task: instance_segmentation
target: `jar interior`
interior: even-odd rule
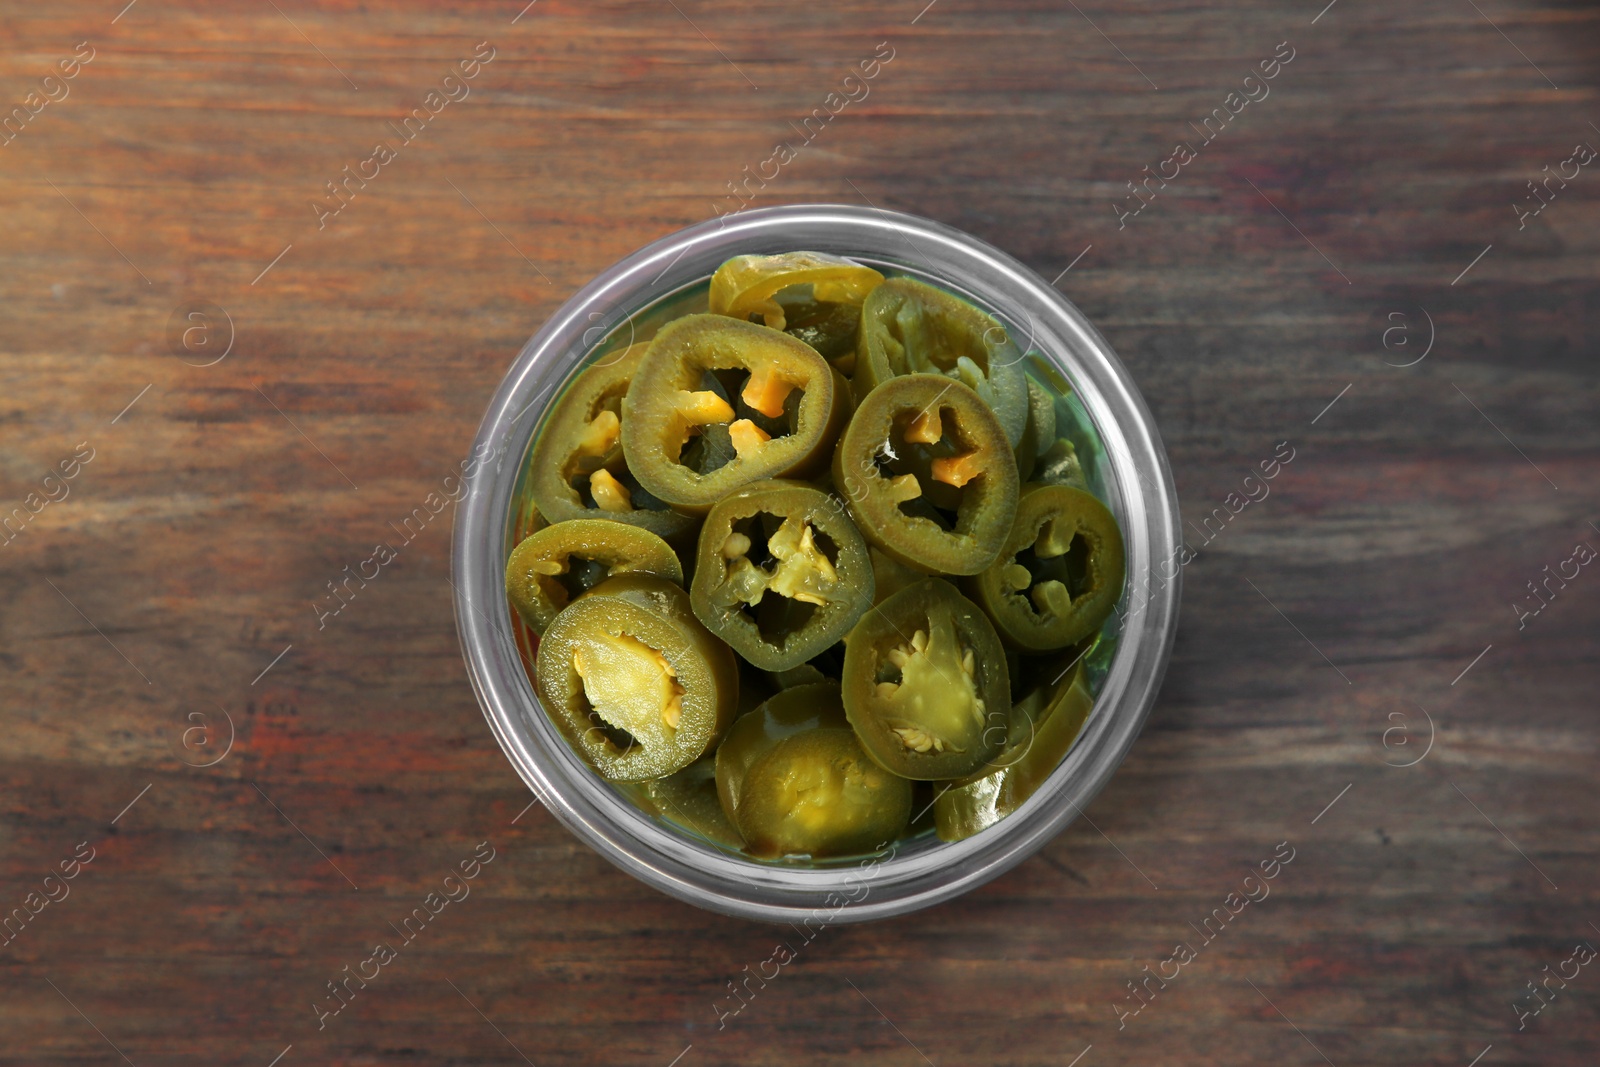
[[[594,341],[586,353],[574,353],[568,373],[547,403],[519,461],[504,533],[506,555],[535,529],[538,521],[531,488],[531,453],[545,423],[579,373],[635,344],[648,341],[667,323],[682,316],[708,311],[709,274],[661,294],[638,308],[618,309],[618,314],[590,317],[596,324],[583,338]],[[879,270],[886,278],[909,277],[952,293],[998,319],[1027,361],[1028,376],[1045,387],[1053,399],[1057,437],[1073,442],[1089,491],[1112,509],[1122,523],[1113,469],[1101,435],[1077,394],[1065,362],[1041,351],[1029,329],[957,285],[903,263],[856,255],[850,258]],[[808,857],[756,858],[710,838],[671,816],[640,812],[696,847],[711,850],[753,865],[823,870],[850,867],[885,856],[886,852],[814,860]],[[1128,594],[1126,580],[1116,608],[1081,657],[1089,690],[1098,698],[1117,649]],[[942,783],[917,783],[933,789],[917,791],[910,831],[888,847],[897,856],[919,855],[945,846],[933,830],[932,807]],[[539,640],[505,599],[500,608],[508,613],[513,640],[531,688],[536,692],[534,664]],[[603,781],[596,773],[596,783],[604,783],[622,802],[639,807],[633,788]],[[1102,706],[1099,699],[1079,735],[1080,741]],[[993,833],[1003,820],[978,834]]]

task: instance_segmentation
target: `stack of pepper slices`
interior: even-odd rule
[[[869,854],[926,828],[928,808],[943,840],[966,838],[1015,810],[1064,758],[1093,704],[1081,663],[1124,587],[1124,546],[1113,515],[1088,491],[1072,443],[1056,434],[1056,402],[1068,384],[1044,361],[1026,359],[995,318],[945,291],[834,256],[799,252],[732,258],[710,280],[709,313],[680,316],[647,341],[604,355],[580,373],[547,415],[531,455],[530,487],[540,526],[511,552],[506,573],[510,603],[538,637],[535,684],[549,717],[595,770],[647,811],[723,847],[790,861]]]

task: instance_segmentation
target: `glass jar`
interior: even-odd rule
[[[1159,690],[1175,635],[1181,576],[1179,512],[1170,466],[1149,411],[1118,357],[1080,311],[1022,263],[961,231],[907,214],[837,205],[794,205],[745,212],[692,226],[640,249],[607,269],[569,300],[522,349],[496,392],[479,429],[455,526],[452,561],[457,626],[469,675],[494,735],[519,773],[555,817],[613,864],[662,891],[709,910],[752,919],[824,925],[904,914],[962,894],[1020,863],[1068,825],[1107,782],[1138,735]],[[1118,641],[1083,733],[1045,785],[1012,814],[978,835],[951,844],[922,838],[854,866],[815,868],[766,864],[716,850],[643,813],[600,778],[570,747],[545,715],[517,649],[504,584],[504,567],[514,540],[513,491],[545,407],[601,341],[628,338],[639,316],[706,280],[723,261],[737,254],[786,252],[800,249],[836,254],[936,283],[996,315],[1024,351],[1038,352],[1066,377],[1104,446],[1090,483],[1103,492],[1125,535],[1128,581],[1117,610]]]

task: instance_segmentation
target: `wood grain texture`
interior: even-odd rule
[[[1600,1058],[1600,971],[1587,967],[1520,1033],[1513,1002],[1584,940],[1600,945],[1595,795],[1600,571],[1588,567],[1521,631],[1512,604],[1581,540],[1598,545],[1600,176],[1587,167],[1521,230],[1511,205],[1581,142],[1599,146],[1600,13],[1574,1],[1294,2],[735,4],[499,0],[453,4],[76,0],[0,6],[0,104],[15,106],[82,40],[95,57],[0,150],[0,515],[61,488],[43,476],[86,442],[94,457],[0,549],[0,908],[9,914],[82,841],[96,858],[0,952],[0,1063],[270,1064],[332,1063],[743,1064],[835,1063],[1459,1065],[1590,1065]],[[1023,259],[1059,284],[1120,352],[1149,401],[1172,457],[1185,515],[1199,523],[1283,440],[1296,459],[1186,567],[1182,626],[1161,699],[1130,758],[1087,815],[1031,861],[962,899],[905,919],[824,931],[720,1030],[713,1004],[792,932],[713,917],[647,890],[575,842],[531,799],[492,740],[465,680],[452,621],[447,514],[322,629],[312,605],[451,472],[520,344],[583,282],[633,248],[729,206],[727,184],[758,164],[882,41],[895,58],[756,200],[867,202],[959,226]],[[449,906],[322,1030],[313,1005],[483,840],[498,850],[467,900]],[[484,40],[494,60],[322,230],[310,204]],[[1123,229],[1112,206],[1285,40],[1295,59]],[[225,360],[196,368],[173,354],[168,320],[204,302],[226,309],[236,336]],[[1191,929],[1285,839],[1296,859],[1212,944]],[[1182,940],[1199,955],[1120,1030],[1127,985]],[[232,752],[209,770],[184,766],[183,730],[226,711],[238,726]]]

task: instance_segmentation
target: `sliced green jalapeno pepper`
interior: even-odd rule
[[[1029,479],[1040,457],[1055,442],[1056,424],[1054,399],[1044,387],[1030,378],[1027,383],[1029,401],[1028,416],[1023,434],[1015,449],[1020,479],[1025,482]]]
[[[895,593],[926,578],[926,574],[903,564],[873,544],[869,548],[874,574],[874,604],[879,603]]]
[[[1087,490],[1087,480],[1082,469],[1075,447],[1071,441],[1065,438],[1059,438],[1041,454],[1031,477],[1032,481],[1044,484],[1065,485]]]
[[[1072,385],[1057,366],[1048,359],[1035,352],[1030,352],[1026,360],[1026,364],[1048,389],[1053,390],[1055,395],[1064,398],[1073,393]]]
[[[807,855],[816,858],[870,853],[886,847],[902,832],[910,815],[911,783],[882,769],[866,756],[855,734],[849,729],[818,729],[782,741],[750,769],[736,823],[745,839],[747,852],[759,856]]]
[[[661,816],[722,846],[735,849],[742,848],[744,843],[738,830],[724,812],[717,793],[714,756],[708,755],[672,775],[648,782],[644,785],[649,804]]]
[[[780,331],[718,315],[686,315],[663,328],[650,346],[623,401],[622,447],[632,471],[649,493],[679,509],[701,514],[731,492],[753,481],[792,475],[803,476],[826,466],[828,449],[850,406],[837,374],[813,348]]]
[[[944,580],[929,579],[898,592],[862,617],[847,639],[842,684],[844,707],[864,749],[878,764],[898,776],[921,780],[951,779],[971,774],[996,755],[1006,742],[1010,701],[1005,652],[990,622],[979,609]]]
[[[788,325],[789,308],[775,298],[780,291],[796,286],[810,285],[815,303],[860,307],[870,292],[883,282],[883,276],[877,271],[850,260],[822,253],[799,251],[773,255],[741,255],[724,262],[713,275],[710,285],[709,306],[711,312],[745,320],[758,313],[768,327],[783,331]]]
[[[863,300],[884,279],[879,272],[849,260],[820,253],[798,252],[775,255],[749,255],[736,257],[724,263],[713,276],[710,288],[710,311],[746,320],[758,315],[766,326],[782,330],[813,347],[830,363],[846,375],[854,372]]]
[[[627,574],[609,579],[563,609],[545,631],[536,656],[537,689],[548,714],[570,741],[607,780],[630,782],[662,777],[689,765],[710,750],[733,720],[738,698],[738,667],[733,651],[706,631],[692,613],[686,592],[663,578]]]
[[[808,855],[816,858],[872,852],[885,846],[902,832],[910,815],[911,783],[882,769],[869,759],[845,720],[836,685],[821,684],[785,690],[755,712],[739,720],[717,753],[718,792],[752,855],[770,858],[788,855]]]
[[[752,711],[741,716],[735,721],[716,751],[716,779],[719,798],[730,818],[737,809],[746,773],[754,763],[780,741],[799,733],[820,728],[847,728],[849,724],[840,701],[838,684],[824,681],[781,690]]]
[[[814,348],[833,366],[843,374],[852,374],[855,366],[861,318],[859,305],[819,303],[813,300],[793,300],[780,297],[779,301],[784,310],[786,321],[784,331]]]
[[[1014,517],[1018,486],[1015,456],[992,412],[978,395],[961,383],[939,375],[913,374],[890,379],[867,395],[845,429],[834,455],[833,478],[865,537],[898,562],[919,570],[961,575],[979,573],[993,562]]]
[[[1081,664],[1059,685],[1034,691],[1013,710],[1010,742],[986,771],[950,786],[934,802],[938,836],[946,842],[955,841],[971,836],[1012,813],[1034,794],[1061,763],[1080,733],[1094,703]]]
[[[507,590],[513,605],[533,632],[541,634],[568,603],[610,577],[623,574],[650,574],[680,585],[683,580],[681,563],[669,544],[643,527],[596,519],[573,519],[540,529],[520,542],[510,555],[506,569]]]
[[[800,665],[839,640],[872,602],[873,574],[866,544],[836,499],[802,482],[777,480],[750,484],[714,506],[702,526],[690,600],[702,623],[754,666],[770,671],[783,671]]]
[[[1022,353],[996,319],[954,295],[909,278],[894,278],[875,288],[864,303],[853,383],[858,399],[895,376],[914,373],[936,373],[962,382],[976,391],[994,412],[1011,447],[1019,442],[1027,421],[1029,405]]]
[[[639,485],[621,448],[622,400],[649,346],[643,342],[605,356],[578,375],[552,407],[543,424],[530,456],[530,490],[540,514],[551,524],[579,518],[602,518],[644,528],[670,541],[693,531],[695,519],[675,513]]]
[[[1058,485],[1035,485],[1021,493],[1014,524],[994,564],[968,581],[968,586],[1005,640],[1021,650],[1037,652],[1060,648],[1086,638],[1099,629],[1121,595],[1125,576],[1124,545],[1114,517],[1099,500],[1084,490]]]

